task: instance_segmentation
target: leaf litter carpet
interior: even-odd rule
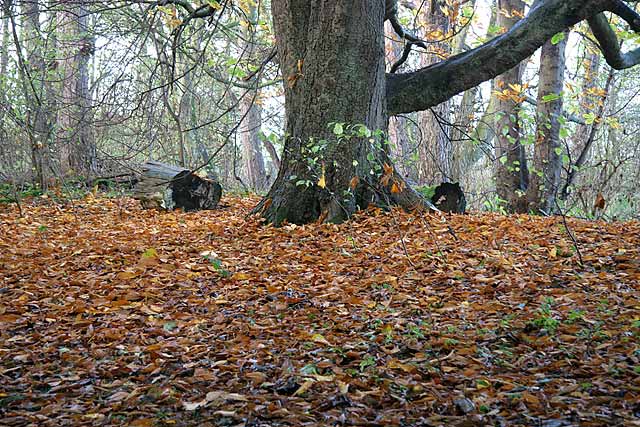
[[[221,209],[198,213],[142,211],[134,200],[87,198],[65,206],[41,200],[23,206],[24,218],[15,206],[0,205],[0,425],[7,426],[438,426],[569,426],[640,425],[640,223],[609,223],[568,220],[569,229],[578,242],[579,255],[561,218],[476,214],[445,216],[368,210],[345,224],[269,227],[246,215],[257,199],[225,198]]]

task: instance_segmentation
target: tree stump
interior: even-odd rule
[[[443,183],[436,187],[435,192],[431,199],[434,205],[441,211],[453,213],[464,213],[466,208],[466,199],[459,183]]]
[[[213,209],[217,206],[222,194],[222,188],[218,182],[198,176],[190,170],[158,162],[150,161],[143,165],[138,182],[134,189],[133,197],[141,201],[143,208],[147,209],[152,208],[168,210],[179,208],[188,211]]]

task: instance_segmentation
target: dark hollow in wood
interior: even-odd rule
[[[134,190],[134,198],[140,200],[143,208],[152,208],[170,210],[178,208],[187,211],[213,209],[217,206],[222,194],[222,188],[218,182],[194,174],[191,170],[158,162],[151,161],[144,164],[137,184]]]
[[[443,183],[436,187],[435,192],[431,199],[432,203],[439,209],[442,211],[454,213],[464,213],[466,208],[466,199],[459,183]]]

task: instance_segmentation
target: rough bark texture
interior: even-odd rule
[[[565,37],[555,45],[549,40],[542,48],[540,63],[538,96],[536,118],[537,127],[532,171],[527,192],[527,197],[529,201],[529,210],[535,213],[552,213],[555,209],[556,196],[560,180],[561,167],[560,148],[560,136],[561,118],[563,106],[562,95],[564,79],[566,40],[569,34],[565,32]],[[552,100],[544,100],[549,96],[558,96]]]
[[[280,224],[284,221],[304,223],[316,220],[340,221],[378,197],[408,207],[419,203],[419,199],[390,167],[384,167],[392,177],[378,171],[388,160],[386,148],[373,146],[367,137],[361,138],[348,134],[354,129],[348,125],[361,124],[372,130],[386,130],[387,113],[397,114],[425,110],[449,99],[454,95],[490,79],[515,67],[555,34],[580,21],[603,11],[612,6],[612,0],[548,0],[535,2],[528,17],[520,22],[510,31],[478,48],[412,73],[384,75],[384,47],[382,26],[385,13],[385,1],[345,0],[281,0],[271,3],[280,64],[285,84],[287,137],[279,174],[268,195],[256,209],[271,223]],[[346,134],[334,135],[327,126],[331,122],[345,123]],[[396,191],[379,192],[379,184],[387,177],[385,184],[394,183]]]
[[[361,0],[320,0],[313,2],[302,0],[282,0],[272,3],[272,10],[280,63],[285,83],[287,137],[280,170],[275,182],[260,208],[269,222],[280,224],[284,221],[295,223],[305,223],[322,218],[328,221],[341,221],[371,200],[371,191],[365,184],[374,165],[366,156],[373,151],[366,137],[339,141],[328,126],[329,122],[340,122],[348,125],[361,124],[372,130],[386,130],[386,121],[383,26],[384,3]],[[350,192],[353,177],[363,180]],[[325,186],[318,185],[323,177]],[[321,141],[330,141],[325,147]]]
[[[527,186],[527,177],[525,149],[521,142],[519,117],[520,103],[517,99],[520,94],[513,87],[521,86],[524,64],[520,64],[501,75],[495,79],[495,89],[499,92],[507,91],[507,96],[503,95],[496,98],[496,109],[498,116],[496,123],[496,138],[495,142],[496,168],[495,177],[497,194],[500,198],[506,201],[508,209],[517,212],[524,212],[527,208],[525,193]],[[497,25],[507,31],[514,27],[524,13],[525,3],[521,0],[498,0]]]
[[[215,181],[199,177],[187,169],[157,162],[146,162],[143,167],[133,194],[136,199],[140,200],[143,207],[170,210],[177,208],[187,211],[207,209],[215,209],[221,197],[222,187]]]

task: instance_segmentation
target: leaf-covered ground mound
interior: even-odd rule
[[[14,206],[0,205],[0,424],[11,426],[318,426],[341,425],[376,426],[494,425],[559,426],[640,425],[640,223],[610,224],[568,220],[569,229],[578,240],[583,267],[562,219],[476,214],[461,216],[433,216],[371,210],[342,225],[266,227],[246,216],[256,199],[226,198],[222,209],[197,213],[142,211],[133,200],[84,199],[65,206],[41,202],[23,207],[24,218]]]

